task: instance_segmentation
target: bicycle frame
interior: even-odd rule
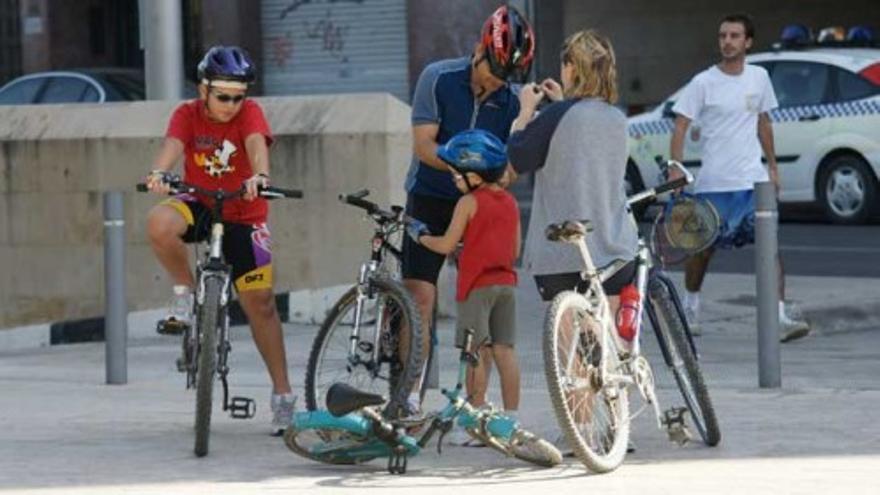
[[[352,194],[339,196],[340,201],[364,209],[376,224],[371,242],[371,258],[360,266],[356,286],[357,292],[353,325],[349,341],[348,358],[349,365],[354,366],[364,365],[375,376],[381,367],[377,365],[381,347],[379,342],[380,331],[374,332],[372,346],[368,360],[362,359],[358,352],[358,345],[366,300],[372,298],[372,282],[379,273],[387,252],[399,262],[402,257],[402,252],[389,242],[388,238],[401,228],[403,208],[395,206],[389,211],[382,210],[374,203],[363,199],[369,194],[369,190],[362,190]],[[381,329],[385,321],[384,300],[376,309],[376,317],[375,328]]]

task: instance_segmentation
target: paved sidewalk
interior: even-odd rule
[[[880,280],[788,277],[789,294],[817,329],[810,337],[783,346],[783,388],[763,391],[757,387],[754,276],[710,274],[704,293],[705,333],[699,340],[702,364],[721,424],[723,440],[717,449],[694,444],[680,448],[668,443],[648,411],[635,420],[633,439],[638,448],[615,473],[594,477],[572,458],[554,469],[537,469],[484,448],[445,447],[441,456],[432,444],[423,454],[410,460],[410,472],[403,477],[387,475],[382,460],[355,467],[321,465],[290,454],[279,439],[268,437],[268,380],[245,327],[234,328],[231,392],[258,400],[258,417],[249,421],[232,420],[216,409],[209,456],[201,460],[192,456],[193,393],[183,390],[183,377],[173,370],[180,343],[172,337],[131,341],[128,355],[129,385],[104,386],[104,344],[79,344],[0,354],[0,493],[177,494],[204,493],[431,493],[635,493],[810,493],[880,494],[880,319]],[[523,373],[522,422],[548,436],[556,434],[545,389],[539,342],[544,308],[537,300],[532,282],[524,276],[519,291],[519,344]],[[316,327],[285,325],[293,381],[298,390],[303,379],[306,355]],[[453,321],[441,322],[441,384],[452,384],[456,356],[449,346]],[[657,367],[661,401],[668,405],[681,401],[668,373]],[[431,391],[428,405],[440,405],[440,395]],[[653,352],[653,336],[646,337],[648,352]]]

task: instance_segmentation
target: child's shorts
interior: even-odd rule
[[[474,330],[473,346],[480,344],[488,337],[485,344],[501,344],[514,346],[516,334],[515,321],[516,317],[515,296],[515,287],[497,285],[493,286],[482,287],[472,290],[465,301],[458,302],[458,307],[456,346],[460,348],[464,346],[465,330],[469,328]]]

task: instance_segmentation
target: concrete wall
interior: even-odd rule
[[[147,246],[144,231],[145,214],[157,198],[132,191],[149,167],[175,103],[142,102],[126,104],[0,107],[0,328],[67,319],[100,316],[103,312],[102,190],[126,190],[128,292],[131,310],[159,307],[167,302],[170,284]],[[367,254],[371,224],[355,209],[337,202],[338,193],[368,187],[379,203],[404,202],[403,184],[411,149],[408,107],[389,95],[260,98],[277,139],[271,151],[273,183],[305,189],[306,199],[272,202],[270,215],[278,292],[332,286],[353,282],[358,264]]]
[[[747,12],[755,18],[756,30],[755,50],[765,50],[774,42],[785,25],[802,22],[815,30],[832,25],[850,26],[855,25],[880,26],[880,7],[877,0],[841,0],[833,2],[814,0],[779,0],[771,2],[757,0],[675,1],[634,0],[625,2],[610,0],[543,0],[535,3],[538,18],[547,19],[538,34],[538,45],[547,42],[554,46],[545,46],[541,53],[553,57],[559,32],[566,36],[578,30],[591,27],[599,29],[610,37],[616,49],[622,103],[635,106],[657,103],[688,81],[695,73],[715,62],[718,58],[717,35],[718,22],[726,13]],[[558,62],[558,52],[553,62],[541,62],[542,67],[551,67]],[[562,9],[552,13],[541,10]]]

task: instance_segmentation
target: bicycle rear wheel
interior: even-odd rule
[[[706,445],[715,447],[720,441],[721,436],[718,423],[701,370],[686,336],[684,315],[680,311],[681,304],[676,305],[672,298],[677,297],[668,280],[655,277],[650,280],[649,295],[656,321],[652,321],[658,328],[657,336],[664,339],[668,353],[669,362],[667,363],[671,369],[696,427]]]
[[[357,305],[357,287],[350,289],[331,309],[312,345],[307,368],[305,390],[307,408],[311,410],[326,408],[325,399],[326,392],[333,383],[344,382],[363,391],[389,396],[389,403],[386,409],[391,417],[404,404],[420,373],[422,365],[421,322],[418,312],[407,290],[398,282],[381,278],[371,280],[371,287],[364,305],[354,356],[349,355]],[[407,351],[405,362],[401,357],[401,328],[408,328],[410,337],[406,345]]]
[[[223,290],[223,279],[211,276],[207,276],[205,282],[204,304],[200,306],[198,314],[197,327],[199,338],[199,351],[197,366],[196,391],[195,438],[194,451],[196,456],[203,457],[208,453],[213,389],[216,364],[216,346],[217,330],[220,314],[221,291]]]
[[[375,456],[353,454],[352,452],[361,447],[370,440],[358,436],[342,428],[310,429],[297,430],[296,428],[288,427],[283,436],[286,446],[295,453],[306,458],[319,462],[338,465],[351,465],[366,462],[375,458]]]
[[[600,369],[621,372],[616,349],[609,349],[603,353],[603,329],[594,316],[595,310],[584,296],[572,291],[565,291],[555,296],[545,319],[543,344],[545,372],[552,405],[561,429],[578,459],[590,470],[600,473],[616,469],[625,457],[629,433],[629,407],[626,386],[603,383]],[[603,355],[609,362],[603,363]]]

